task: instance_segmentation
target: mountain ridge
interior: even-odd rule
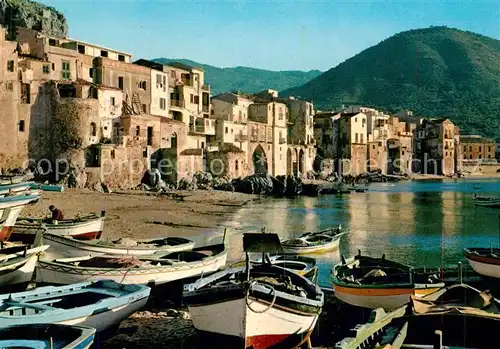
[[[321,71],[317,70],[304,71],[296,70],[275,71],[249,67],[241,66],[223,68],[197,62],[192,60],[186,59],[155,58],[151,61],[164,64],[171,62],[179,62],[204,69],[206,82],[212,85],[212,94],[216,95],[221,93],[239,90],[249,93],[259,92],[265,89],[271,89],[282,90],[303,84],[321,74]]]
[[[493,106],[500,104],[500,41],[480,34],[442,26],[411,30],[398,33],[346,60],[303,85],[282,91],[280,95],[300,97],[313,100],[318,108],[337,108],[343,104],[359,104],[374,107],[393,112],[403,109],[411,109],[418,115],[437,117],[448,117],[467,133],[478,133],[500,140],[500,109]]]

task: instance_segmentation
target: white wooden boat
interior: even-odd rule
[[[34,203],[39,200],[39,195],[30,195],[26,196],[18,196],[4,197],[0,198],[0,241],[4,241],[8,240],[13,230],[15,224],[22,210],[26,205]]]
[[[385,259],[385,255],[380,258],[373,258],[359,254],[354,257],[343,261],[333,267],[331,277],[335,295],[339,299],[346,303],[356,306],[373,309],[380,308],[391,310],[409,302],[412,295],[422,297],[444,287],[445,283],[440,280],[438,271],[415,269],[409,266]]]
[[[29,182],[24,182],[20,183],[7,185],[0,185],[0,196],[5,196],[9,194],[16,194],[29,192],[31,189],[31,183]]]
[[[26,325],[9,326],[4,328],[0,328],[0,348],[24,348],[26,349],[30,348],[34,349],[39,348],[62,349],[89,349],[93,343],[96,331],[93,327],[77,326],[50,324],[30,324]]]
[[[303,234],[297,238],[283,241],[282,244],[285,253],[294,254],[301,254],[322,253],[338,249],[341,236],[343,235],[341,226],[337,227],[315,232],[311,232]]]
[[[247,253],[247,267],[231,268],[201,279],[185,287],[183,302],[188,305],[195,329],[224,337],[224,347],[261,349],[282,347],[287,348],[295,348],[306,342],[315,326],[324,302],[324,296],[321,290],[309,280],[289,270],[268,263],[252,264],[248,257],[248,252],[261,252],[278,253],[282,251],[277,234],[244,234],[244,248]],[[272,245],[280,247],[275,249]]]
[[[148,301],[151,289],[142,285],[124,285],[109,281],[100,281],[98,282],[89,282],[57,287],[50,286],[37,288],[30,291],[0,295],[0,328],[13,325],[42,324],[55,324],[80,325],[95,328],[97,332],[114,329],[125,319],[135,312],[142,309]]]
[[[184,251],[167,254],[158,253],[154,255],[144,256],[105,256],[91,257],[93,256],[62,259],[58,259],[51,261],[39,260],[37,267],[36,277],[37,283],[50,284],[71,284],[86,281],[111,280],[125,284],[146,284],[154,286],[169,282],[215,272],[225,267],[228,251],[224,243],[212,246],[197,248],[190,251]]]
[[[17,221],[14,228],[16,235],[27,234],[32,234],[38,230],[42,229],[49,233],[54,235],[71,237],[75,239],[88,240],[99,239],[104,228],[105,216],[105,212],[103,211],[100,216],[93,214],[82,217],[76,217],[72,219],[66,219],[59,221],[48,221],[45,219],[40,219],[20,217]],[[23,238],[21,237],[15,238],[20,240]]]
[[[41,253],[49,248],[48,244],[41,246],[38,239],[33,246],[27,245],[15,245],[9,244],[7,248],[2,246],[0,250],[0,293],[25,290],[32,280],[37,261]]]
[[[33,179],[33,174],[29,174],[31,175],[0,175],[0,186],[13,184],[17,184],[28,181]]]
[[[497,197],[485,196],[479,196],[475,194],[474,193],[473,200],[474,204],[478,206],[495,207],[500,207],[500,197],[496,196]]]
[[[121,243],[120,240],[114,241],[92,240],[87,241],[75,239],[71,237],[62,236],[46,233],[43,237],[44,242],[50,245],[49,253],[51,257],[64,258],[82,257],[86,256],[113,255],[149,255],[157,253],[170,253],[191,250],[196,243],[192,240],[180,237],[169,237],[153,239],[133,241],[136,244],[126,245]]]
[[[464,255],[475,272],[483,276],[496,278],[500,278],[500,248],[466,248],[464,251]]]
[[[483,292],[464,284],[460,284],[451,286],[419,299],[412,297],[411,302],[387,313],[381,308],[373,310],[368,323],[358,325],[350,332],[354,335],[344,339],[336,344],[335,349],[354,349],[377,348],[381,349],[416,348],[468,348],[472,349],[483,348],[500,348],[500,337],[495,335],[500,328],[500,303],[487,292]]]

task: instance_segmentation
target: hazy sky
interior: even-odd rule
[[[69,37],[132,53],[135,59],[164,57],[191,59],[198,62],[224,67],[231,66],[247,66],[275,70],[307,70],[314,69],[327,70],[367,48],[400,31],[437,25],[444,25],[474,32],[500,39],[500,0],[411,1],[397,0],[376,1],[273,0],[263,1],[221,0],[217,1],[119,0],[40,0],[40,2],[53,6],[64,13],[69,23]]]

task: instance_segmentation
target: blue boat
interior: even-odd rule
[[[149,298],[151,289],[147,286],[119,284],[113,281],[96,281],[57,287],[50,286],[38,288],[24,292],[0,295],[0,328],[15,325],[27,325],[35,323],[44,324],[61,324],[85,326],[95,328],[97,332],[112,332],[118,329],[120,322],[145,306]]]
[[[19,325],[0,328],[0,348],[22,349],[37,349],[41,348],[62,349],[89,349],[93,343],[96,330],[93,328],[81,326],[75,326],[52,324],[30,324],[28,325]]]

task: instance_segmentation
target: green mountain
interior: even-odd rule
[[[249,93],[254,93],[259,92],[265,89],[271,89],[282,90],[301,85],[321,74],[319,70],[312,70],[308,72],[298,71],[273,71],[244,67],[222,68],[204,64],[185,59],[177,59],[157,58],[152,61],[164,64],[171,62],[179,62],[204,69],[206,82],[212,86],[212,95],[239,90]]]
[[[380,108],[393,113],[401,109],[410,109],[417,115],[433,117],[448,117],[461,128],[461,133],[477,133],[500,140],[500,41],[492,38],[473,33],[445,27],[433,27],[425,29],[411,30],[397,34],[364,51],[322,74],[304,85],[283,91],[280,95],[312,99],[318,108],[336,108],[343,104],[348,105],[358,104]]]

